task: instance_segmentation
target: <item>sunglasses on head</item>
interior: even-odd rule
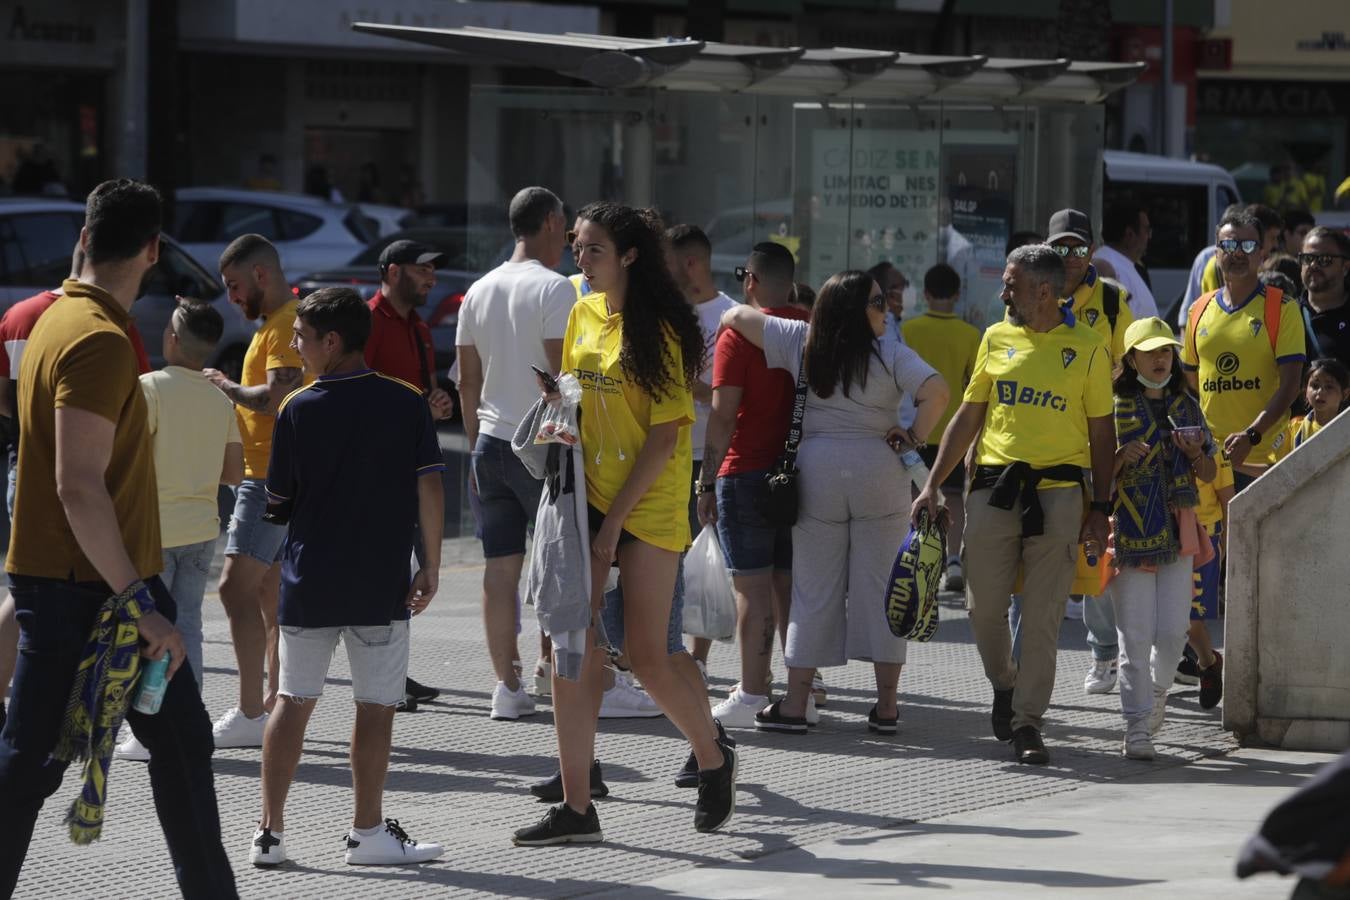
[[[1251,239],[1238,240],[1229,238],[1218,241],[1216,246],[1226,253],[1233,253],[1240,249],[1243,254],[1252,254],[1260,245],[1259,241]]]
[[[733,271],[734,275],[737,281],[744,282],[748,276],[756,281],[762,281],[763,279],[747,267],[736,267]]]
[[[1321,253],[1317,254],[1311,253],[1299,253],[1297,256],[1298,263],[1304,267],[1312,266],[1325,269],[1333,265],[1335,260],[1341,260],[1350,259],[1345,255],[1339,254]]]
[[[1079,245],[1071,246],[1056,244],[1051,247],[1057,254],[1063,258],[1071,256],[1078,258],[1087,258],[1091,249],[1086,245]]]

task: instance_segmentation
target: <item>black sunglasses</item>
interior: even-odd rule
[[[1259,241],[1251,239],[1238,240],[1229,238],[1218,241],[1216,246],[1221,250],[1230,254],[1240,249],[1243,254],[1250,254],[1256,251],[1260,244]]]
[[[748,276],[758,281],[764,280],[755,273],[744,266],[734,268],[733,273],[737,281],[744,282]]]
[[[1057,244],[1052,246],[1053,251],[1063,258],[1071,256],[1078,258],[1087,258],[1091,249],[1086,245],[1079,245],[1071,246]]]
[[[1319,253],[1321,254],[1307,253],[1299,253],[1297,256],[1298,263],[1303,267],[1314,266],[1318,268],[1328,268],[1333,265],[1333,260],[1341,260],[1350,259],[1348,256],[1341,254]]]

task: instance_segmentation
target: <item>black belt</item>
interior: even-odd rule
[[[988,504],[1000,509],[1011,510],[1020,499],[1022,507],[1021,516],[1023,538],[1044,535],[1044,512],[1039,500],[1038,487],[1042,479],[1074,483],[1082,487],[1084,483],[1083,471],[1079,466],[1061,465],[1044,468],[1034,468],[1026,462],[1015,462],[1004,466],[977,465],[971,479],[971,491],[992,488]]]

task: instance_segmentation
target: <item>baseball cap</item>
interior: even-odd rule
[[[1077,238],[1087,244],[1093,243],[1092,229],[1089,217],[1083,212],[1073,209],[1063,209],[1052,214],[1049,221],[1047,243],[1053,243],[1058,240],[1066,238]]]
[[[384,248],[379,257],[378,263],[382,272],[391,264],[424,264],[429,263],[436,266],[445,254],[429,245],[416,241],[404,239],[392,242]]]
[[[1171,346],[1178,350],[1182,348],[1181,342],[1177,340],[1171,327],[1159,317],[1149,317],[1136,320],[1127,327],[1123,340],[1125,353],[1135,349],[1145,351],[1153,351],[1165,346]]]

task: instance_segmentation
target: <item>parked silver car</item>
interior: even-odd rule
[[[69,274],[71,258],[84,220],[84,206],[70,201],[39,198],[0,198],[0,313],[21,300],[60,285]],[[256,329],[226,297],[220,279],[199,264],[172,239],[162,238],[159,263],[146,275],[142,295],[131,309],[153,367],[163,366],[162,335],[176,304],[175,295],[192,297],[212,303],[226,321],[222,339],[210,364],[237,379],[241,370],[244,353]]]

